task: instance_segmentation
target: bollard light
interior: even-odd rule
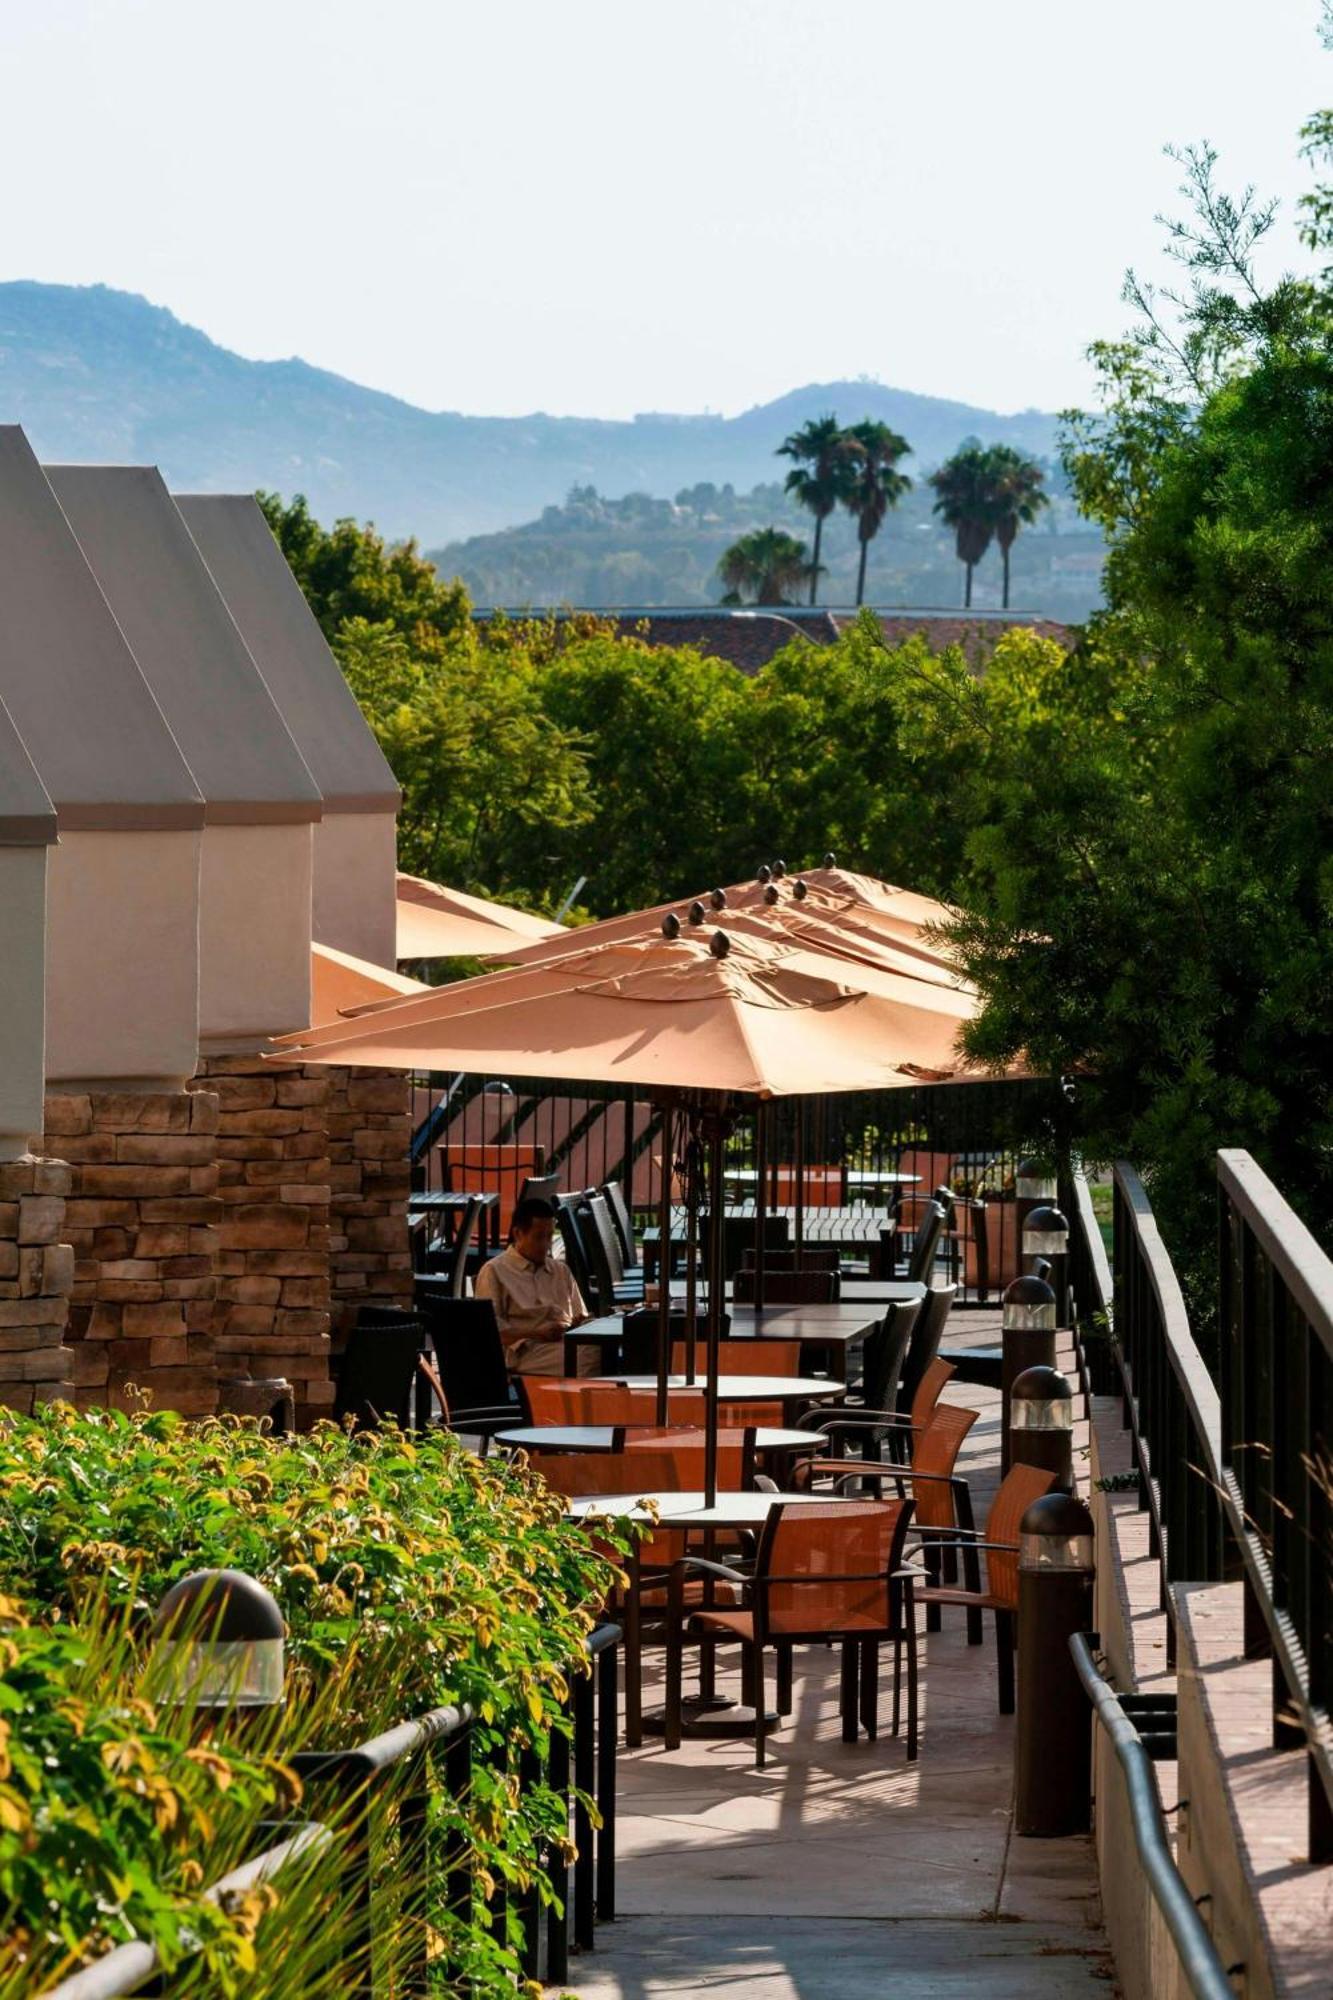
[[[1017,1165],[1015,1175],[1015,1194],[1017,1199],[1043,1203],[1055,1203],[1058,1192],[1056,1179],[1035,1159],[1029,1157],[1022,1160]]]
[[[1018,1573],[1018,1697],[1015,1742],[1015,1832],[1025,1837],[1060,1837],[1087,1830],[1090,1822],[1091,1766],[1091,1726],[1087,1701],[1070,1657],[1069,1638],[1091,1628],[1094,1572],[1093,1520],[1085,1505],[1067,1493],[1051,1493],[1031,1504],[1020,1522]]]
[[[831,850],[824,853],[822,865],[825,870],[831,870],[835,868],[836,864],[836,855]]]
[[[772,872],[774,880],[779,880],[786,876],[787,870],[785,860],[779,859],[772,864]]]
[[[708,899],[711,906],[716,912],[727,906],[727,896],[725,890],[716,887],[710,894]]]
[[[798,878],[793,885],[792,894],[797,901],[802,901],[806,899],[809,893],[808,886],[803,878]]]
[[[1042,1277],[1026,1275],[1014,1279],[1005,1290],[1002,1299],[1002,1326],[1004,1331],[1055,1330],[1057,1302],[1054,1290]]]
[[[175,1583],[163,1598],[153,1621],[154,1649],[152,1676],[156,1698],[200,1707],[251,1708],[274,1705],[282,1700],[284,1688],[284,1620],[273,1595],[253,1577],[231,1569],[197,1571]]]
[[[1030,1211],[1023,1223],[1022,1247],[1024,1256],[1064,1257],[1068,1249],[1069,1223],[1063,1213],[1053,1205],[1044,1203]]]
[[[1066,1493],[1073,1489],[1073,1396],[1068,1379],[1055,1367],[1036,1365],[1023,1370],[1011,1383],[1009,1406],[1009,1464],[1026,1464],[1053,1473]]]
[[[681,925],[678,916],[673,912],[669,912],[662,917],[661,926],[662,935],[669,941],[673,941],[679,938],[681,934]]]
[[[687,914],[689,923],[696,927],[704,924],[706,917],[705,906],[701,900],[696,899],[690,904]]]

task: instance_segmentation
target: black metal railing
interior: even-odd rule
[[[1160,1564],[1171,1660],[1174,1664],[1175,1624],[1172,1585],[1234,1579],[1244,1583],[1246,1655],[1273,1659],[1273,1740],[1275,1747],[1305,1746],[1309,1762],[1308,1853],[1313,1862],[1333,1858],[1333,1437],[1333,1266],[1249,1154],[1225,1152],[1218,1159],[1221,1218],[1219,1387],[1196,1342],[1178,1281],[1140,1176],[1124,1161],[1115,1168],[1110,1352],[1133,1444],[1140,1504],[1150,1515],[1150,1549]],[[1090,1202],[1075,1217],[1086,1288],[1098,1284]]]
[[[586,1639],[587,1671],[571,1675],[563,1729],[552,1729],[545,1764],[530,1750],[478,1749],[476,1720],[468,1707],[442,1707],[345,1750],[299,1753],[286,1760],[302,1779],[304,1811],[324,1815],[299,1826],[259,1828],[264,1850],[204,1892],[215,1903],[243,1893],[295,1863],[333,1852],[341,1879],[336,1897],[346,1993],[370,2000],[389,1984],[380,1970],[391,1962],[393,1990],[424,1992],[430,1983],[448,1985],[456,1970],[434,1956],[429,1912],[442,1906],[466,1918],[485,1907],[485,1919],[502,1939],[509,1934],[509,1897],[497,1887],[483,1906],[470,1847],[450,1814],[444,1839],[433,1839],[431,1800],[440,1794],[464,1809],[472,1789],[475,1756],[483,1754],[516,1774],[520,1790],[542,1784],[564,1805],[564,1840],[557,1831],[546,1844],[541,1864],[551,1892],[544,1908],[535,1879],[515,1895],[515,1914],[524,1977],[560,1984],[568,1976],[570,1945],[592,1949],[596,1923],[615,1916],[616,1748],[619,1725],[619,1625],[604,1620]],[[113,2000],[139,1992],[161,1974],[158,1956],[151,1944],[129,1941],[48,1991],[43,2000]],[[390,1882],[372,1830],[390,1786],[396,1819]],[[381,1949],[381,1933],[392,1928],[393,1950]]]
[[[1194,2000],[1234,2000],[1234,1990],[1194,1900],[1176,1865],[1164,1828],[1162,1808],[1151,1753],[1119,1697],[1097,1669],[1090,1635],[1076,1633],[1070,1637],[1070,1650],[1078,1676],[1090,1700],[1098,1724],[1105,1729],[1123,1775],[1136,1850],[1149,1888],[1174,1944],[1186,1989]]]

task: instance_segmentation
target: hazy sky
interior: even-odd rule
[[[838,0],[376,0],[0,0],[6,102],[0,145],[5,201],[0,276],[108,284],[141,292],[249,357],[302,357],[429,407],[491,413],[741,409],[809,380],[860,375],[1004,409],[1061,406],[1085,393],[1084,344],[1120,329],[1122,268],[1156,259],[1155,211],[1172,206],[1177,175],[1161,146],[1210,137],[1232,185],[1251,179],[1292,206],[1307,177],[1296,156],[1301,119],[1333,95],[1333,59],[1319,48],[1316,0]]]

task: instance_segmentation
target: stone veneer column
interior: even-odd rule
[[[191,1415],[211,1414],[218,1404],[213,1329],[217,1235],[216,1095],[174,1091],[54,1092],[46,1094],[46,1136],[70,1162],[71,1186],[65,1209],[65,1230],[74,1258],[69,1330],[76,1401],[80,1407],[132,1405],[134,1388],[150,1392],[153,1406]]]
[[[409,1080],[405,1072],[329,1066],[328,1128],[331,1187],[331,1272],[334,1340],[341,1345],[354,1322],[358,1305],[372,1303],[410,1309],[413,1301],[413,1282],[406,1219],[410,1181],[409,1150],[411,1131]]]
[[[330,1375],[329,1154],[326,1125],[327,1079],[320,1069],[307,1074],[298,1063],[262,1062],[253,1054],[202,1057],[193,1088],[216,1093],[220,1104],[217,1146],[220,1206],[216,1348],[221,1376],[286,1377],[294,1388],[298,1424],[330,1413],[335,1391]]]
[[[63,1162],[29,1155],[0,1163],[0,1405],[29,1414],[36,1403],[72,1395],[73,1357],[65,1342],[75,1253],[61,1240],[72,1170]]]

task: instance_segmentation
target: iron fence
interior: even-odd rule
[[[1215,1381],[1194,1338],[1183,1296],[1141,1179],[1127,1162],[1115,1166],[1111,1288],[1097,1262],[1091,1203],[1077,1205],[1075,1268],[1089,1297],[1099,1293],[1111,1330],[1110,1353],[1135,1456],[1140,1505],[1149,1513],[1151,1551],[1160,1564],[1172,1664],[1175,1638],[1172,1585],[1232,1579],[1244,1584],[1246,1655],[1273,1660],[1273,1746],[1304,1746],[1308,1760],[1308,1850],[1311,1861],[1333,1860],[1333,1310],[1333,1265],[1248,1153],[1219,1153],[1219,1381]]]
[[[465,1810],[473,1786],[474,1758],[484,1755],[524,1791],[543,1784],[563,1807],[563,1826],[546,1842],[541,1864],[551,1892],[544,1909],[535,1878],[517,1893],[514,1910],[523,1976],[559,1984],[568,1977],[570,1945],[592,1950],[596,1923],[615,1916],[616,1748],[619,1724],[619,1625],[604,1620],[587,1638],[588,1672],[571,1675],[562,1729],[551,1729],[545,1763],[530,1749],[514,1752],[507,1743],[479,1745],[476,1719],[468,1707],[442,1707],[347,1749],[298,1753],[287,1760],[302,1780],[304,1811],[324,1814],[297,1827],[258,1827],[262,1851],[204,1892],[217,1903],[279,1876],[290,1864],[332,1854],[341,1877],[339,1892],[321,1899],[321,1922],[336,1905],[346,1914],[338,1942],[346,1947],[345,1990],[363,2000],[391,1991],[458,1990],[459,1971],[438,1956],[439,1927],[428,1919],[439,1908],[470,1917],[479,1912],[502,1939],[509,1935],[509,1898],[499,1886],[484,1899],[474,1859],[454,1815],[444,1815],[444,1838],[436,1838],[432,1802],[441,1798]],[[132,1940],[50,1989],[42,2000],[113,2000],[154,1987],[163,1970],[154,1946]],[[373,1838],[377,1817],[391,1801],[397,1837],[388,1845]],[[388,1927],[396,1933],[391,1954],[383,1946]]]

